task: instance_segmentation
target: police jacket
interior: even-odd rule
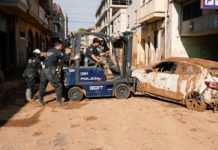
[[[95,61],[91,58],[91,55],[100,56],[100,53],[97,49],[97,48],[92,45],[90,45],[87,49],[85,57],[86,56],[87,57],[89,62],[91,61]]]
[[[36,77],[37,73],[38,75],[39,69],[40,71],[42,67],[41,66],[41,62],[39,58],[37,57],[33,57],[29,59],[28,60],[27,66],[23,74],[23,77],[26,78],[32,78]]]
[[[52,67],[57,68],[57,65],[59,60],[66,61],[68,60],[68,56],[64,53],[60,51],[56,50],[58,49],[52,48],[54,49],[50,49],[47,53],[47,56],[45,60],[45,67],[47,68]]]

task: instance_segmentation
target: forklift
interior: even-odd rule
[[[132,71],[131,72],[132,50],[132,44],[133,32],[126,32],[118,38],[121,41],[123,49],[121,65],[118,59],[117,50],[115,47],[115,40],[108,36],[104,34],[100,33],[77,33],[72,40],[72,49],[73,47],[72,56],[80,56],[75,60],[73,64],[68,67],[64,69],[64,84],[68,92],[68,99],[75,101],[80,101],[85,97],[89,98],[110,97],[115,97],[118,99],[126,99],[130,97],[132,93],[135,93],[136,89],[136,79],[131,77]],[[118,73],[114,78],[110,79],[106,79],[106,74],[103,68],[98,66],[99,65],[93,66],[88,66],[84,62],[84,58],[83,40],[86,36],[92,36],[96,37],[102,41],[104,48],[108,48],[108,50],[112,50],[112,56],[113,54],[115,59],[114,64],[116,67]],[[106,56],[107,63],[112,63],[110,56]],[[109,49],[106,45],[110,45],[111,49]]]

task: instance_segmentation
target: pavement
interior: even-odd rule
[[[218,113],[213,113],[212,111],[198,112],[191,111],[182,106],[177,104],[142,96],[133,97],[126,100],[118,100],[114,98],[96,99],[86,99],[80,102],[69,102],[66,106],[60,107],[56,106],[54,90],[49,86],[47,90],[51,92],[44,99],[48,102],[46,106],[42,107],[35,101],[23,104],[17,103],[8,105],[0,110],[0,150],[77,150],[166,150],[218,150]],[[21,91],[13,96],[21,98]]]

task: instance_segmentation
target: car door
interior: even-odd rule
[[[179,77],[176,73],[177,68],[178,64],[179,63],[166,61],[155,66],[156,74],[154,81],[155,79],[154,86],[158,89],[160,90],[156,91],[156,94],[163,97],[171,98],[175,98],[176,96],[175,97],[177,90],[177,86]]]
[[[204,76],[201,75],[201,68],[200,66],[189,63],[181,62],[179,65],[178,74],[180,75],[179,82],[178,91],[182,94],[180,98],[179,96],[180,99],[186,98],[185,97],[189,92],[194,91],[198,91],[201,87],[202,85],[197,83],[204,81]]]
[[[147,68],[146,70],[142,69],[135,70],[132,75],[138,79],[139,83],[139,85],[137,87],[138,92],[145,93],[143,92],[148,93],[153,93],[152,87],[154,84],[154,77],[156,74],[156,72],[152,69],[154,68]]]

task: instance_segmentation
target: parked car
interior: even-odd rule
[[[201,59],[195,58],[169,58],[151,67],[144,69],[136,69],[133,73],[133,77],[138,78],[137,89],[138,92],[143,93],[150,95],[155,96],[169,100],[172,100],[184,104],[189,109],[197,111],[204,111],[208,107],[213,108],[215,112],[218,108],[218,62]]]

